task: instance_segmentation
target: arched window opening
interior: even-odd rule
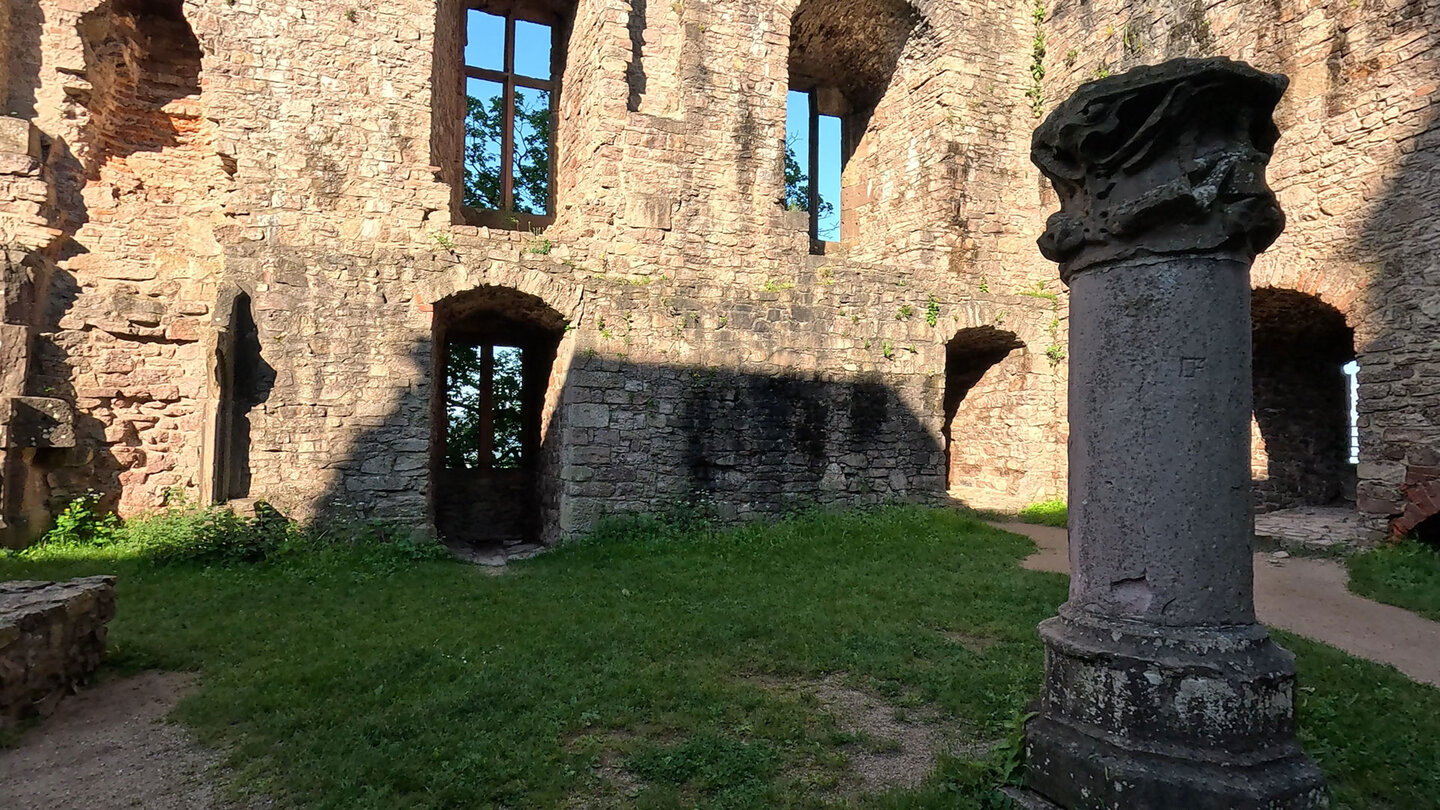
[[[543,412],[556,352],[564,330],[564,319],[537,298],[507,288],[485,288],[442,301],[436,308],[437,379],[433,473],[437,528],[448,541],[475,545],[513,545],[537,541],[540,532],[539,505],[540,447],[544,437]]]
[[[1008,393],[1024,372],[1023,353],[1024,343],[1012,332],[985,326],[961,330],[947,345],[944,398],[945,421],[942,429],[947,461],[947,487],[953,495],[977,506],[991,506],[1023,471],[1023,467],[1012,459],[1012,439],[1003,428],[1007,423]]]
[[[812,252],[824,253],[828,242],[850,243],[858,236],[854,212],[872,202],[868,180],[850,160],[865,143],[873,114],[889,86],[898,59],[921,18],[904,0],[855,0],[839,8],[821,0],[802,0],[792,18],[790,47],[783,205],[790,210],[808,212]]]
[[[1254,355],[1254,410],[1257,433],[1252,443],[1257,508],[1265,511],[1301,506],[1340,505],[1354,500],[1355,476],[1353,462],[1359,453],[1354,380],[1345,369],[1356,361],[1353,332],[1339,311],[1314,296],[1292,290],[1263,287],[1253,292],[1252,305]]]
[[[435,116],[455,122],[437,121],[435,141],[438,152],[454,156],[454,165],[441,167],[455,191],[463,222],[500,228],[530,230],[547,226],[554,221],[557,178],[557,123],[566,45],[574,11],[573,3],[556,0],[441,0],[441,30],[437,31],[437,53],[446,52],[446,62],[436,64],[436,87],[453,87],[453,97],[436,99]]]

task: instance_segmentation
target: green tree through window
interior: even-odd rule
[[[787,211],[809,211],[810,188],[811,180],[799,161],[795,151],[795,138],[788,138],[786,142],[784,172],[785,193],[782,203]],[[819,207],[820,218],[826,218],[833,210],[832,204],[822,198]]]
[[[498,95],[484,99],[468,94],[466,127],[464,204],[469,207],[487,210],[503,210],[502,190],[501,141],[504,130],[504,114],[503,97]],[[515,109],[515,128],[520,137],[516,142],[514,187],[511,211],[539,215],[547,214],[550,187],[551,109],[531,96],[517,94]]]
[[[559,84],[552,75],[556,20],[540,21],[512,12],[500,15],[470,7],[465,14],[464,74],[465,112],[463,135],[463,204],[472,211],[501,212],[506,217],[480,217],[484,223],[504,227],[530,227],[536,219],[553,215],[554,139],[554,105]]]
[[[518,347],[453,343],[448,346],[445,383],[446,403],[446,423],[445,465],[452,469],[517,469],[523,463],[523,351]]]

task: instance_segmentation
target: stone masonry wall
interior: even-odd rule
[[[1434,338],[1440,317],[1440,221],[1429,214],[1440,206],[1440,14],[1437,0],[1306,0],[1279,4],[1254,0],[1131,2],[1124,0],[1062,0],[1046,3],[1043,98],[1047,109],[1087,79],[1176,56],[1225,55],[1290,77],[1291,85],[1276,115],[1282,134],[1268,176],[1289,219],[1285,234],[1254,266],[1253,284],[1311,295],[1342,313],[1353,332],[1359,363],[1361,454],[1357,490],[1358,510],[1378,519],[1423,512],[1411,498],[1440,476],[1440,388],[1435,383]]]
[[[10,36],[34,36],[40,57],[11,80],[33,90],[33,112],[59,189],[49,204],[61,226],[50,319],[40,337],[48,386],[78,404],[79,449],[54,478],[57,502],[94,485],[131,513],[178,493],[203,501],[213,482],[219,392],[216,354],[235,294],[249,295],[273,384],[249,414],[251,491],[301,518],[333,510],[422,522],[431,510],[435,302],[486,284],[534,295],[570,322],[550,384],[538,483],[547,539],[582,531],[603,513],[670,508],[685,497],[737,518],[808,501],[849,502],[936,496],[944,490],[943,397],[946,344],[960,330],[1000,323],[1026,340],[1029,368],[1014,395],[1036,411],[1032,435],[1003,454],[1007,498],[1063,488],[1063,366],[1042,358],[1065,334],[1050,302],[1021,292],[1063,293],[1032,247],[1039,225],[1039,186],[1028,166],[1029,9],[1017,2],[985,7],[918,3],[925,49],[899,60],[865,160],[884,161],[874,196],[882,211],[839,256],[811,257],[802,221],[780,208],[791,1],[689,0],[682,4],[580,0],[569,29],[558,124],[556,222],[540,233],[519,233],[461,225],[454,195],[455,84],[455,6],[424,0],[369,5],[310,0],[281,7],[249,0],[160,2],[42,0],[45,24]]]
[[[43,473],[55,504],[95,486],[125,513],[151,508],[176,492],[202,501],[213,488],[222,397],[216,359],[236,293],[250,296],[272,385],[249,414],[251,491],[302,517],[331,509],[423,522],[431,511],[435,302],[483,284],[534,295],[569,322],[549,386],[538,486],[546,538],[580,532],[607,511],[666,508],[691,497],[737,518],[807,500],[846,502],[937,495],[944,483],[946,346],[963,330],[989,327],[1014,333],[1025,347],[981,378],[950,424],[951,491],[978,506],[1014,506],[1064,490],[1065,293],[1032,244],[1051,205],[1027,157],[1036,97],[1042,112],[1088,77],[1176,55],[1227,54],[1292,76],[1271,178],[1291,219],[1285,237],[1257,263],[1254,283],[1312,295],[1345,315],[1360,355],[1362,427],[1359,508],[1378,517],[1418,510],[1411,495],[1440,476],[1440,402],[1428,340],[1438,320],[1436,195],[1440,7],[1435,0],[1314,0],[1298,3],[1072,0],[1048,4],[1038,29],[1031,3],[957,4],[920,1],[846,176],[848,219],[838,251],[812,258],[803,217],[780,209],[791,21],[800,2],[579,0],[567,29],[557,136],[556,221],[542,232],[518,233],[457,224],[458,6],[448,0],[374,4],[305,0],[281,7],[252,0],[44,0],[7,6],[8,106],[40,133],[37,155],[0,178],[9,251],[42,282],[49,314],[34,325],[27,393],[74,403],[77,441]],[[850,415],[858,393],[884,387],[886,418],[875,433]],[[873,0],[834,4],[835,37],[862,30]],[[1044,33],[1043,82],[1034,84],[1037,33]],[[743,439],[754,422],[766,446]]]

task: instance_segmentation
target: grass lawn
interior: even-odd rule
[[[1414,540],[1409,540],[1393,546],[1384,546],[1349,558],[1347,562],[1350,576],[1349,588],[1355,593],[1378,601],[1407,609],[1436,621],[1440,621],[1440,551]]]
[[[920,787],[857,797],[846,762],[877,742],[844,728],[803,690],[775,688],[776,683],[842,683],[983,741],[1004,739],[1039,687],[1043,654],[1033,628],[1065,598],[1065,577],[1019,569],[1032,544],[944,509],[896,508],[863,513],[819,514],[725,532],[617,531],[511,567],[503,577],[450,561],[409,562],[370,548],[326,550],[276,563],[245,565],[150,564],[122,550],[54,551],[0,558],[0,578],[58,578],[107,571],[119,573],[119,613],[112,624],[110,672],[155,668],[199,671],[201,685],[176,712],[201,740],[228,750],[238,790],[265,792],[286,805],[324,808],[771,807],[987,808],[1003,771],[1004,745],[984,764],[943,757]],[[1330,778],[1338,808],[1434,808],[1440,778],[1440,692],[1326,647],[1285,637],[1300,657],[1303,738]]]

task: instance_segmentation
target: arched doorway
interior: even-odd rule
[[[539,495],[541,470],[540,448],[545,434],[543,414],[557,349],[564,332],[565,318],[536,297],[505,287],[483,287],[439,301],[435,309],[435,390],[432,398],[435,434],[432,438],[432,495],[437,529],[448,542],[476,545],[510,546],[539,541],[541,527]]]
[[[1025,472],[1022,460],[1011,456],[1012,438],[1003,427],[1012,421],[1008,416],[1013,389],[1024,384],[1024,344],[1015,333],[988,326],[961,329],[947,345],[944,399],[945,422],[942,431],[946,451],[947,488],[952,494],[973,505],[989,508],[1004,502],[1011,486]]]
[[[1268,287],[1253,290],[1252,315],[1254,349],[1254,414],[1257,431],[1252,444],[1252,467],[1254,471],[1257,508],[1264,511],[1300,506],[1340,505],[1354,500],[1355,473],[1351,460],[1351,384],[1344,368],[1356,359],[1353,331],[1341,312],[1314,296],[1292,290]]]

